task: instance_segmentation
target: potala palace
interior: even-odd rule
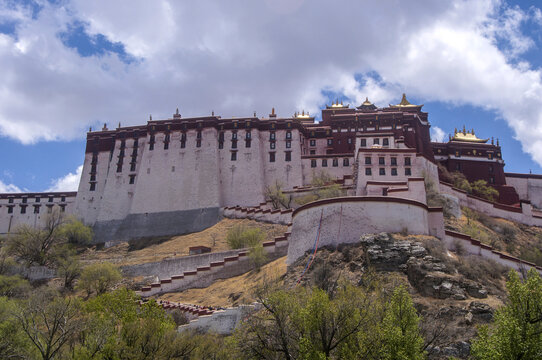
[[[145,125],[109,129],[106,124],[100,131],[88,131],[83,171],[77,192],[55,193],[20,193],[0,194],[0,234],[7,234],[20,224],[40,225],[43,217],[55,207],[78,217],[94,229],[96,242],[114,243],[144,237],[173,235],[199,231],[216,223],[222,217],[243,213],[264,219],[278,212],[283,222],[290,225],[289,253],[299,255],[310,247],[315,226],[322,223],[322,242],[356,241],[361,233],[367,232],[408,230],[413,233],[431,234],[443,239],[448,236],[443,225],[441,208],[428,207],[424,181],[432,181],[441,193],[457,202],[494,216],[512,219],[526,224],[542,226],[542,182],[541,175],[506,173],[499,140],[478,138],[474,131],[459,129],[444,143],[430,142],[428,113],[422,111],[423,105],[412,105],[403,94],[401,103],[380,108],[367,100],[355,108],[337,101],[323,109],[320,122],[304,111],[289,117],[279,117],[273,109],[267,117],[224,118],[214,115],[184,119],[178,110],[169,119],[159,120],[150,119]],[[323,171],[330,175],[343,189],[345,196],[312,202],[295,209],[272,209],[264,195],[268,187],[280,184],[284,192],[295,197],[310,191],[313,177]],[[491,202],[466,193],[439,179],[438,162],[451,172],[460,171],[470,181],[482,179],[499,191],[498,201]],[[341,225],[339,239],[334,228]]]

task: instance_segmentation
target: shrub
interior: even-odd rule
[[[265,250],[261,242],[259,242],[251,247],[249,251],[249,258],[252,263],[257,271],[259,271],[260,270],[262,265],[266,263],[267,259],[267,255]]]
[[[19,275],[10,276],[0,275],[0,296],[5,296],[10,297],[21,298],[26,297],[26,294],[28,294],[31,288],[31,287],[28,281],[24,279]]]
[[[261,228],[248,228],[248,229],[241,225],[236,225],[228,231],[226,238],[227,243],[231,249],[236,249],[254,246],[259,243],[263,242],[265,235]]]
[[[98,295],[103,294],[117,284],[122,278],[119,270],[110,263],[104,262],[90,265],[83,269],[77,288],[83,290],[87,293],[87,297],[94,293]]]
[[[93,237],[93,233],[91,228],[85,225],[80,221],[71,216],[61,228],[62,235],[66,238],[67,242],[76,245],[87,245],[91,243]]]
[[[465,255],[466,251],[463,244],[458,240],[454,240],[453,245],[453,249],[456,254],[460,256]]]
[[[494,188],[488,185],[488,183],[484,180],[477,180],[472,183],[472,192],[476,195],[485,199],[493,202],[497,200],[499,195],[498,191]]]

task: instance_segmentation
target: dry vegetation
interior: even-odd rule
[[[490,217],[486,215],[467,208],[462,208],[462,217],[457,219],[453,218],[446,219],[446,227],[450,229],[464,233],[486,244],[490,245],[496,249],[536,264],[542,266],[542,228],[520,224],[515,222],[503,219]]]
[[[160,299],[189,304],[220,307],[224,307],[235,306],[241,304],[250,304],[255,300],[253,296],[255,288],[267,282],[281,281],[281,279],[286,273],[286,257],[282,257],[263,266],[260,271],[252,271],[236,277],[217,281],[207,288],[201,289],[191,289],[181,292],[164,294],[159,296]]]
[[[96,247],[90,248],[81,255],[81,260],[86,263],[97,261],[108,261],[120,265],[128,265],[165,260],[167,258],[179,257],[188,255],[188,247],[200,245],[210,247],[213,252],[228,250],[229,248],[226,239],[228,231],[236,225],[240,225],[247,228],[253,228],[260,227],[266,236],[265,241],[273,240],[275,237],[283,235],[288,227],[282,225],[262,223],[246,219],[224,219],[211,227],[200,232],[173,237],[165,240],[161,239],[163,242],[151,245],[142,249],[132,250],[134,246],[127,243],[122,243],[106,249],[97,250]]]

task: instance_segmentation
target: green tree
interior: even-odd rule
[[[76,245],[87,245],[91,243],[93,237],[93,233],[91,228],[85,225],[75,217],[71,216],[66,219],[64,224],[62,225],[61,230],[62,235],[68,243]]]
[[[262,265],[266,263],[267,259],[267,254],[261,242],[257,244],[256,244],[250,248],[249,253],[248,255],[250,260],[253,264],[255,268],[259,271]]]
[[[17,298],[21,298],[25,297],[30,292],[31,288],[30,283],[19,275],[8,276],[6,275],[0,275],[0,296],[4,296]]]
[[[535,269],[531,269],[528,273],[526,279],[522,282],[518,273],[514,271],[510,272],[507,284],[508,298],[508,304],[497,311],[492,326],[484,326],[480,328],[477,339],[472,344],[472,354],[475,359],[491,360],[502,359],[522,359],[526,360],[542,358],[542,279]]]
[[[293,198],[291,194],[285,194],[282,188],[283,186],[278,180],[273,184],[266,187],[265,192],[265,198],[272,203],[274,209],[279,209],[282,207],[287,209],[290,208],[291,204]]]
[[[17,309],[17,303],[4,297],[0,297],[0,359],[26,359],[30,357],[30,345],[27,338],[13,316]]]
[[[382,322],[382,353],[380,359],[424,359],[424,353],[423,348],[424,344],[424,340],[420,333],[419,326],[420,319],[416,312],[411,298],[404,286],[399,286],[394,291]]]
[[[87,266],[83,269],[78,283],[76,288],[86,291],[88,297],[93,293],[99,295],[103,294],[117,284],[122,278],[120,271],[110,263],[105,262],[103,263],[98,263]]]
[[[472,191],[475,195],[493,202],[497,200],[499,195],[499,192],[494,188],[488,185],[488,183],[484,180],[476,180],[471,184],[472,186]]]

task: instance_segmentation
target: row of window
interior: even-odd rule
[[[19,205],[20,207],[20,214],[26,214],[27,212],[26,207],[27,209],[28,205]],[[13,206],[7,206],[7,213],[11,215],[14,211],[15,205],[11,205]],[[33,211],[34,214],[39,214],[40,212],[40,205],[33,205],[34,210]],[[54,205],[46,205],[48,214],[49,213],[51,213]],[[65,207],[67,206],[63,204],[59,206],[62,212],[65,212]]]
[[[395,166],[398,164],[397,161],[397,157],[391,157],[390,160],[390,165]],[[407,166],[411,166],[411,158],[409,157],[405,157],[404,160],[404,165]],[[371,165],[372,163],[372,157],[367,156],[366,158],[365,156],[365,165]],[[385,157],[379,157],[378,160],[378,164],[381,165],[386,165],[385,161]]]
[[[11,197],[7,199],[9,204],[13,204],[14,203],[14,199],[15,198]],[[40,203],[42,198],[38,196],[34,198],[36,203]],[[27,197],[23,197],[21,202],[24,204],[28,203],[28,199]],[[54,200],[54,196],[49,196],[47,202],[52,203]],[[66,201],[66,197],[65,196],[61,196],[61,202],[65,202]]]
[[[291,151],[288,151],[284,152],[285,156],[284,160],[287,162],[290,162],[291,160]],[[269,152],[269,162],[275,162],[276,157],[276,153],[274,152]],[[237,159],[237,153],[236,151],[232,151],[231,154],[231,161],[236,161]]]
[[[333,159],[332,160],[332,167],[338,167],[339,165],[339,159],[335,158]],[[323,167],[327,167],[328,165],[328,159],[322,159],[321,162],[321,166]],[[317,160],[315,159],[311,159],[311,167],[313,168],[317,167]],[[349,158],[343,158],[343,166],[349,166]]]
[[[389,138],[383,138],[382,141],[382,146],[389,146]],[[361,147],[367,147],[367,139],[361,139],[360,144]],[[380,138],[373,138],[373,145],[380,145]]]
[[[412,175],[411,168],[405,168],[404,170],[405,176],[410,176]],[[365,175],[368,176],[372,176],[372,168],[365,168]],[[398,169],[396,168],[391,168],[391,176],[397,176],[398,174]],[[379,175],[384,176],[386,175],[386,169],[384,168],[379,168]]]

